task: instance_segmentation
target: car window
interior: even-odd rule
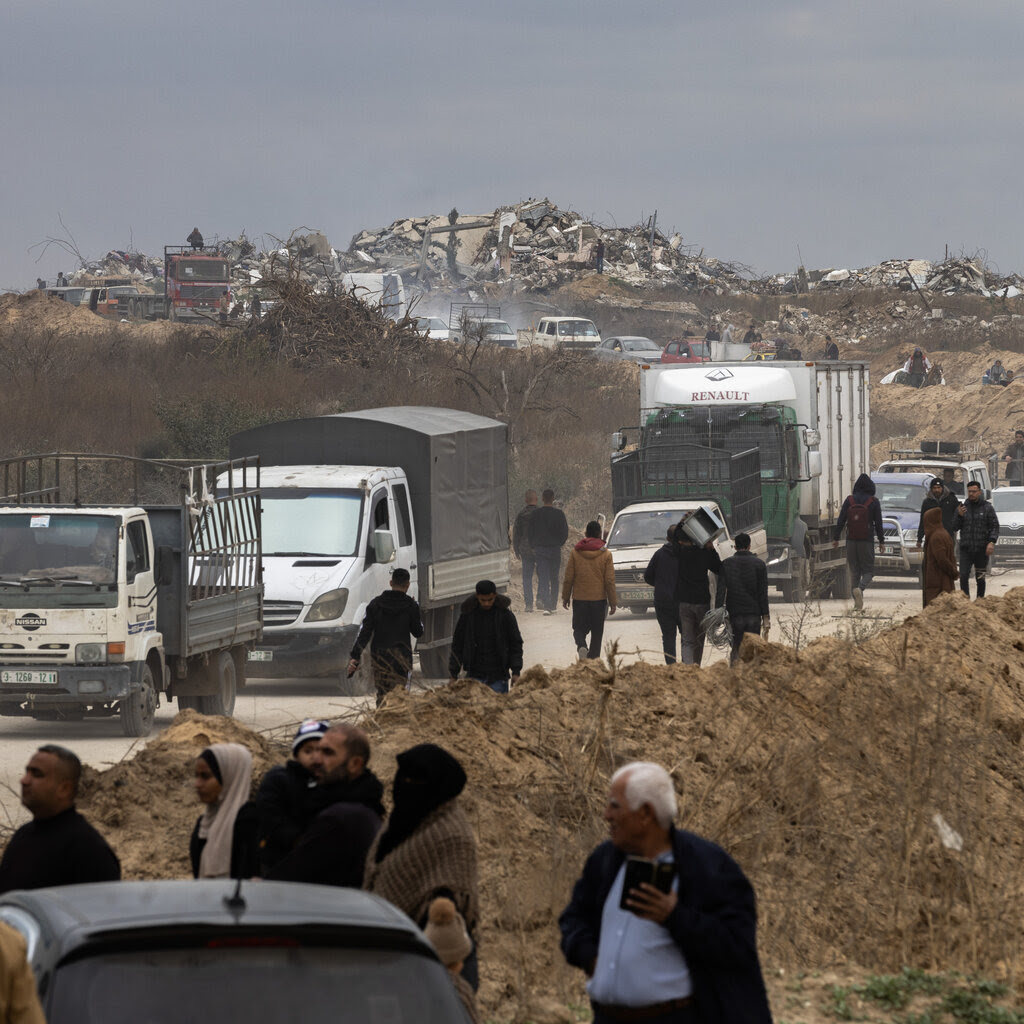
[[[285,938],[279,947],[262,938],[250,946],[242,939],[217,947],[125,951],[84,958],[60,967],[54,978],[49,1024],[179,1024],[184,1021],[258,1021],[262,1024],[294,1024],[295,1020],[323,1018],[335,1024],[427,1024],[468,1020],[442,965],[418,954],[375,949],[323,948],[295,945]]]
[[[549,322],[546,327],[546,333],[553,336],[556,332],[556,324],[553,322]]]

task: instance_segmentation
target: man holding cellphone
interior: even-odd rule
[[[736,1024],[770,1024],[771,1016],[757,952],[755,896],[748,880],[730,856],[710,841],[672,826],[678,807],[671,777],[662,766],[641,762],[626,765],[612,776],[604,815],[610,837],[591,854],[559,920],[562,950],[568,962],[586,971],[595,1024]],[[625,891],[627,872],[642,857],[652,880]],[[657,884],[666,873],[671,864],[675,875],[666,892]]]

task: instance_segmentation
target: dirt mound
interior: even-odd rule
[[[671,768],[681,796],[680,822],[727,847],[749,873],[759,896],[762,952],[767,966],[790,969],[857,964],[896,970],[903,964],[994,973],[1012,979],[1022,966],[1018,923],[1024,913],[1024,892],[1019,871],[1024,833],[1024,775],[1020,755],[1024,729],[1024,589],[971,604],[958,594],[941,599],[919,615],[870,637],[870,620],[860,628],[861,643],[829,638],[799,651],[754,641],[737,668],[634,665],[615,670],[593,662],[550,673],[533,666],[508,698],[466,681],[423,694],[396,693],[364,722],[373,737],[373,768],[389,787],[396,752],[428,739],[446,746],[466,765],[470,780],[464,800],[480,841],[483,910],[481,998],[488,1016],[522,1018],[552,1004],[582,1001],[581,975],[563,966],[555,922],[588,850],[603,836],[600,814],[609,772],[628,759],[655,759]],[[199,811],[190,786],[190,760],[208,741],[243,741],[254,753],[256,777],[287,752],[234,722],[184,712],[167,732],[129,760],[90,778],[81,806],[112,840],[130,877],[185,876],[187,836]]]
[[[0,295],[0,326],[9,327],[17,326],[34,329],[52,329],[64,333],[97,333],[109,330],[111,322],[86,308],[70,305],[66,302],[38,290],[23,293]]]

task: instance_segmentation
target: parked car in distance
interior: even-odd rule
[[[494,344],[500,347],[511,348],[517,348],[517,335],[506,321],[496,318],[474,318],[466,318],[458,329],[451,329],[449,333],[450,339],[455,342]]]
[[[602,359],[629,361],[645,365],[661,362],[661,346],[648,338],[640,336],[618,336],[605,339],[593,351],[595,356]]]
[[[660,362],[665,363],[696,363],[709,361],[711,357],[709,343],[701,339],[681,339],[669,342],[662,351]]]
[[[407,917],[386,901],[354,889],[266,881],[238,883],[223,879],[196,881],[129,881],[8,892],[0,898],[0,918],[24,934],[48,1024],[97,1024],[110,1021],[167,1022],[210,1020],[291,1024],[307,1015],[352,1024],[378,1021],[469,1022],[451,981],[428,941]]]
[[[417,332],[428,338],[436,340],[449,340],[449,330],[448,326],[442,318],[434,317],[420,316],[415,318],[415,328]]]
[[[602,339],[596,326],[592,320],[575,317],[550,316],[541,318],[533,330],[520,332],[523,345],[536,345],[544,347],[559,347],[579,351],[590,351],[600,345]]]
[[[997,560],[1001,565],[1024,564],[1024,487],[1015,486],[995,487],[991,493],[991,501],[999,523],[999,535],[992,561]]]

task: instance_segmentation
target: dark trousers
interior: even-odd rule
[[[607,605],[607,600],[572,600],[572,627],[575,647],[587,647],[589,658],[600,658]],[[588,645],[587,637],[589,633],[590,640]]]
[[[702,625],[702,620],[710,609],[710,604],[698,604],[681,602],[678,606],[678,615],[682,634],[681,647],[681,659],[684,664],[693,664],[700,666],[702,661],[705,635]]]
[[[670,1012],[649,1018],[644,1018],[643,1024],[694,1024],[698,1019],[695,1007],[692,1005],[687,1007],[674,1010]],[[623,1024],[622,1018],[603,1013],[595,1008],[593,1012],[593,1024]]]
[[[545,546],[534,546],[538,580],[536,604],[544,610],[554,610],[557,606],[558,599],[561,553],[561,547]]]
[[[524,606],[527,611],[532,611],[534,604],[534,575],[537,568],[537,564],[533,555],[526,555],[525,553],[521,556],[522,564],[522,577],[524,597]]]
[[[960,587],[963,592],[969,596],[969,584],[971,569],[975,569],[977,597],[984,597],[986,590],[986,572],[989,559],[984,549],[977,550],[960,547],[959,553]]]
[[[851,577],[851,588],[866,589],[872,581],[874,572],[875,558],[875,551],[873,539],[863,540],[846,540],[846,557]]]
[[[676,663],[677,636],[680,632],[679,605],[674,601],[670,603],[655,603],[655,613],[661,632],[665,664],[672,664]]]
[[[738,615],[734,616],[730,614],[729,618],[732,632],[732,643],[730,659],[730,664],[734,664],[738,657],[741,644],[744,633],[748,633],[760,635],[761,629],[761,617],[757,615]]]
[[[379,707],[386,694],[397,687],[407,685],[412,667],[403,654],[385,650],[385,651],[371,651],[376,703]]]

